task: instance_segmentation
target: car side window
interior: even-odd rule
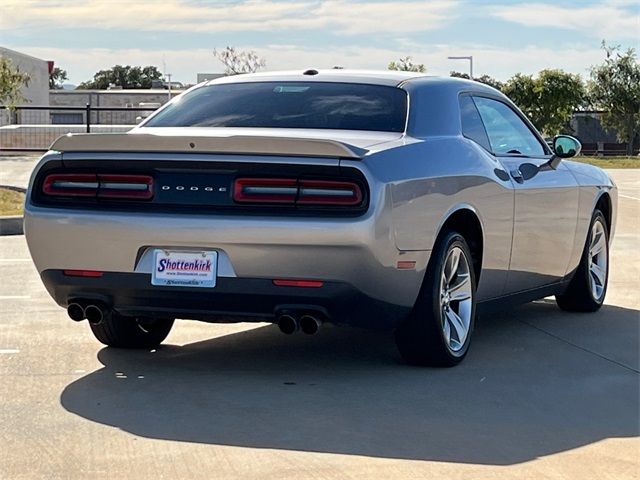
[[[498,154],[519,154],[531,156],[542,156],[547,153],[541,143],[521,118],[506,104],[496,100],[484,97],[474,97],[473,99],[484,124],[493,153]]]
[[[472,98],[467,95],[460,96],[460,110],[462,130],[462,135],[474,141],[489,151],[491,151],[491,147],[488,136],[481,118]]]

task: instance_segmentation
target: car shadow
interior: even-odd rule
[[[609,306],[587,317],[562,314],[551,302],[541,301],[478,320],[472,348],[464,364],[452,369],[426,369],[402,365],[389,334],[347,328],[325,327],[317,336],[283,336],[273,325],[183,346],[166,345],[150,353],[103,348],[97,355],[104,367],[66,386],[60,398],[65,409],[84,418],[149,438],[209,444],[358,455],[391,458],[502,465],[518,463],[613,437],[633,437],[639,435],[639,377],[634,367],[609,359],[608,344],[583,346],[557,332],[546,332],[539,321],[576,322],[589,317],[592,338],[635,335],[636,361],[639,311]]]

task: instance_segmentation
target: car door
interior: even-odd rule
[[[536,288],[559,281],[566,273],[570,254],[573,248],[577,220],[578,200],[577,182],[566,166],[561,163],[555,170],[545,166],[551,156],[550,150],[526,120],[511,106],[500,99],[474,95],[473,99],[483,121],[489,140],[492,152],[510,174],[515,192],[513,234],[510,264],[505,293],[512,293]]]

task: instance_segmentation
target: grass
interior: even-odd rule
[[[0,188],[0,216],[13,215],[23,215],[23,206],[25,197],[24,193],[12,189]]]
[[[621,169],[640,168],[640,157],[635,156],[635,157],[620,156],[616,157],[602,157],[580,156],[571,159],[579,162],[586,163],[597,166],[601,168]]]

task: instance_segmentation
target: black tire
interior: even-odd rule
[[[155,348],[167,337],[174,323],[174,319],[153,319],[145,317],[127,317],[114,313],[108,314],[98,325],[89,324],[94,336],[102,343],[111,347],[133,349],[144,349]]]
[[[556,296],[556,302],[560,308],[567,311],[582,312],[594,312],[600,309],[605,300],[608,283],[609,271],[609,234],[606,220],[602,212],[596,209],[593,214],[589,228],[587,238],[579,265],[564,293]],[[606,263],[604,283],[601,296],[596,298],[591,285],[590,262],[591,264],[590,246],[593,239],[592,236],[593,228],[596,222],[600,222],[604,230],[604,235],[606,255]]]
[[[464,358],[468,351],[475,321],[475,299],[476,281],[471,252],[464,237],[453,231],[448,231],[441,234],[432,253],[418,299],[411,314],[395,331],[395,339],[397,347],[403,359],[409,364],[424,366],[451,367],[459,364]],[[446,260],[450,251],[455,247],[461,249],[466,257],[469,268],[469,279],[471,283],[471,309],[468,332],[461,348],[455,352],[451,349],[445,337],[443,322],[443,307],[441,303],[441,291],[440,284]]]

